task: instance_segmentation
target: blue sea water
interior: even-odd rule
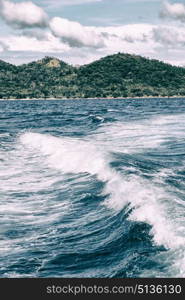
[[[101,100],[35,101],[0,101],[0,277],[155,277],[185,277],[185,135],[185,99],[155,99]]]

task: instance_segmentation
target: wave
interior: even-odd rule
[[[1,191],[4,195],[0,207],[3,216],[1,220],[2,228],[6,234],[11,231],[18,219],[20,229],[12,233],[14,237],[6,238],[3,242],[0,251],[12,254],[15,250],[20,253],[24,251],[21,245],[24,239],[24,245],[34,244],[36,239],[39,246],[45,240],[48,233],[50,238],[47,242],[52,244],[56,237],[56,233],[64,227],[64,234],[61,239],[66,238],[65,229],[69,229],[68,239],[74,239],[78,246],[82,247],[79,241],[83,235],[89,234],[86,228],[92,228],[93,235],[87,239],[94,244],[94,249],[116,242],[127,231],[125,228],[126,224],[149,224],[149,237],[156,246],[166,250],[155,255],[155,261],[166,262],[166,269],[161,275],[176,276],[185,276],[184,259],[185,242],[184,233],[184,199],[182,193],[184,166],[184,159],[185,121],[184,114],[151,117],[133,121],[100,122],[95,131],[83,137],[57,137],[49,134],[27,131],[20,134],[15,142],[11,144],[12,150],[7,151],[6,142],[4,147],[0,151],[0,177],[3,181]],[[143,269],[141,276],[159,276],[161,272],[155,268],[151,270]],[[96,233],[101,229],[103,232],[111,228],[109,236],[104,239]],[[61,250],[52,248],[50,257]],[[82,232],[77,230],[73,231],[73,226],[81,228]],[[117,267],[113,266],[112,271],[116,274]],[[77,215],[80,208],[80,216],[79,221]],[[98,222],[98,227],[90,225]],[[90,202],[96,201],[97,207]],[[121,214],[124,214],[124,219],[120,218]],[[68,225],[63,221],[67,219]],[[35,228],[34,233],[30,228]],[[125,247],[122,243],[119,247]],[[81,224],[86,226],[82,229]]]
[[[164,177],[160,176],[160,187],[157,181],[159,181],[158,173],[154,176],[153,181],[145,179],[140,175],[132,174],[127,176],[122,172],[117,171],[111,166],[111,162],[114,160],[112,152],[118,151],[124,153],[138,153],[146,149],[150,150],[159,147],[165,151],[167,141],[170,142],[172,138],[184,138],[184,133],[183,128],[184,120],[182,116],[178,116],[182,122],[179,126],[179,119],[175,116],[164,116],[148,120],[144,120],[142,124],[138,122],[127,124],[120,123],[104,125],[100,128],[96,134],[85,139],[63,138],[54,137],[50,135],[35,133],[24,133],[20,138],[20,142],[28,150],[45,157],[45,163],[51,168],[57,169],[64,173],[88,173],[96,176],[98,180],[104,182],[104,187],[102,195],[106,196],[106,200],[102,203],[107,207],[116,211],[120,211],[128,205],[130,212],[128,219],[133,221],[149,223],[152,227],[150,232],[156,245],[163,245],[166,249],[170,249],[178,252],[179,257],[184,257],[182,254],[184,250],[185,240],[183,233],[184,229],[178,217],[182,206],[175,206],[174,195],[168,191],[163,181]],[[179,263],[180,273],[184,272],[183,266]],[[181,203],[181,199],[177,200]]]

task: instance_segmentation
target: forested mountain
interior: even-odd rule
[[[15,66],[6,62],[0,61],[0,97],[5,99],[12,98],[20,99],[25,98],[81,98],[122,97],[155,96],[185,96],[185,68],[177,67],[155,60],[147,59],[140,56],[119,53],[114,55],[108,56],[92,63],[77,68],[55,58],[47,57],[41,60],[19,66]]]

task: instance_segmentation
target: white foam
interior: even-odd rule
[[[118,210],[122,209],[126,204],[130,204],[130,208],[133,209],[129,219],[134,221],[145,222],[152,226],[151,234],[153,235],[154,242],[159,245],[163,245],[167,248],[176,248],[181,245],[185,245],[185,240],[183,236],[181,236],[178,224],[176,224],[176,220],[170,219],[167,213],[167,204],[164,204],[165,200],[169,202],[174,200],[162,189],[160,189],[135,176],[136,177],[131,176],[130,180],[125,180],[118,177],[113,180],[108,182],[105,188],[105,193],[110,194],[110,196],[106,202],[107,206]]]
[[[42,156],[48,167],[59,170],[64,173],[75,173],[86,172],[92,175],[96,175],[98,179],[105,182],[103,193],[108,196],[104,204],[111,209],[120,210],[128,203],[132,211],[128,219],[133,221],[146,222],[152,226],[151,232],[154,242],[158,245],[163,245],[178,255],[179,259],[175,266],[179,268],[179,274],[184,274],[185,268],[183,264],[184,258],[182,254],[185,246],[184,230],[184,214],[179,214],[182,207],[180,199],[174,199],[174,196],[165,187],[165,183],[164,179],[171,170],[166,169],[161,171],[157,179],[144,180],[140,176],[132,175],[124,177],[124,174],[120,174],[110,167],[111,157],[111,152],[132,153],[139,153],[148,149],[156,149],[161,148],[166,149],[166,142],[176,138],[179,140],[185,138],[185,120],[184,115],[172,116],[161,116],[147,120],[123,123],[119,122],[112,124],[103,125],[97,131],[95,135],[85,139],[61,138],[35,133],[24,133],[20,138],[20,142],[27,150]]]
[[[7,137],[11,136],[10,135],[9,133],[0,133],[0,138]]]
[[[95,146],[90,142],[86,142],[79,139],[59,138],[48,135],[44,135],[35,133],[24,133],[20,138],[21,143],[25,145],[31,149],[34,149],[45,155],[48,166],[53,167],[62,171],[66,173],[74,173],[87,172],[94,175],[95,174],[102,175],[101,171],[107,168],[105,160],[101,152],[98,152]]]
[[[155,117],[150,118],[150,119],[126,122],[118,122],[107,124],[103,124],[98,130],[97,140],[103,145],[107,147],[109,151],[127,153],[137,153],[145,151],[147,149],[163,147],[165,142],[169,141],[173,138],[180,140],[184,140],[185,136],[185,114],[180,114],[172,116],[167,115]]]
[[[109,109],[106,111],[111,112],[121,112],[117,109]]]
[[[114,183],[106,186],[106,189],[110,196],[106,203],[110,208],[119,209],[124,206],[126,202],[130,203],[130,207],[133,209],[129,219],[134,221],[145,222],[152,226],[151,232],[154,242],[158,245],[163,245],[171,251],[175,257],[175,262],[167,262],[171,267],[172,274],[180,274],[185,277],[185,239],[184,232],[185,221],[184,204],[183,200],[174,195],[175,188],[170,187],[165,182],[165,178],[170,175],[174,175],[175,169],[169,169],[165,168],[160,170],[157,174],[151,174],[155,179],[148,181],[143,179],[139,176],[130,175],[130,178],[115,179]],[[148,149],[161,149],[164,153],[169,152],[167,146],[170,141],[175,140],[184,142],[185,136],[185,114],[172,115],[168,115],[153,117],[148,120],[122,123],[121,121],[114,124],[103,125],[99,130],[100,135],[96,139],[105,146],[110,150],[108,151],[126,153],[140,153]],[[185,162],[181,161],[182,167],[179,166],[178,169],[184,169]]]
[[[98,179],[105,182],[105,187],[103,193],[109,196],[105,203],[110,209],[121,210],[126,204],[130,204],[133,209],[130,219],[135,221],[146,222],[152,226],[152,233],[156,244],[163,245],[168,248],[172,248],[177,247],[185,242],[183,237],[179,236],[176,230],[176,226],[168,217],[166,213],[167,207],[166,209],[165,199],[169,199],[170,196],[162,189],[155,187],[153,184],[143,180],[139,177],[133,175],[129,178],[125,178],[109,167],[110,158],[106,151],[89,141],[65,138],[59,138],[51,136],[34,133],[25,133],[20,138],[21,142],[30,149],[38,151],[44,155],[48,166],[58,169],[66,173],[71,173],[88,172],[89,174],[96,175]]]
[[[16,144],[10,151],[0,151],[0,158],[3,157],[0,161],[0,172],[1,192],[0,211],[1,219],[0,221],[1,227],[5,232],[14,230],[14,225],[16,230],[17,226],[21,228],[30,227],[34,229],[38,226],[41,228],[58,221],[67,213],[70,208],[70,203],[67,199],[59,201],[55,198],[55,194],[50,192],[55,190],[55,183],[62,178],[53,175],[54,172],[47,170],[42,165],[41,161],[38,156],[25,150],[20,144]],[[19,238],[10,238],[6,237],[0,249],[0,252],[6,253],[21,251],[20,245],[35,239],[33,232],[28,230],[28,236],[24,236]],[[45,197],[44,191],[48,191],[47,197]],[[60,183],[61,191],[63,187],[61,182]],[[40,232],[36,233],[37,236]]]

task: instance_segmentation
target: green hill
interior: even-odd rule
[[[12,98],[20,99],[25,98],[81,98],[110,97],[167,96],[185,96],[185,68],[177,67],[155,60],[147,59],[140,56],[119,53],[114,55],[108,56],[90,64],[76,68],[64,62],[52,57],[46,57],[41,60],[19,66],[15,66],[6,62],[0,61],[0,97],[5,99]]]

